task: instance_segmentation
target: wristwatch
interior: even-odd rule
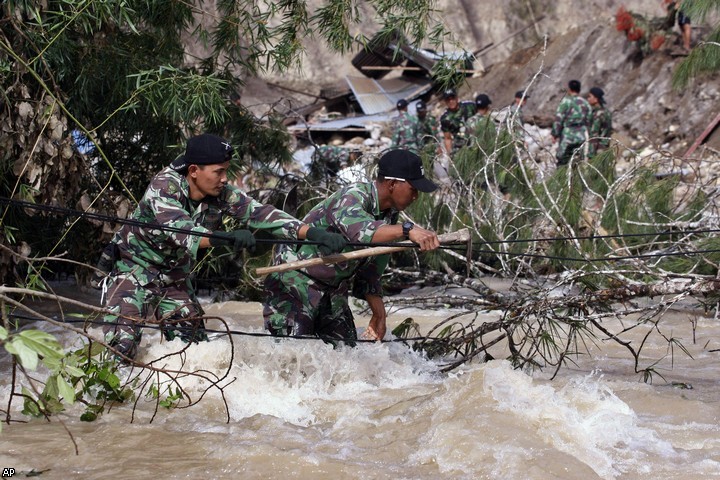
[[[407,221],[402,224],[402,232],[405,239],[409,239],[410,230],[414,228],[414,223],[410,222],[411,221]]]

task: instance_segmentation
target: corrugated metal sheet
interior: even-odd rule
[[[397,66],[403,63],[405,59],[403,55],[399,55],[396,44],[398,40],[399,32],[397,32],[389,38],[381,39],[378,33],[372,39],[368,40],[366,44],[354,57],[351,62],[353,66],[361,72],[366,77],[378,79],[385,77],[391,70],[364,70],[363,67],[370,66],[383,66],[388,67]]]
[[[324,122],[312,123],[306,123],[302,122],[292,126],[287,127],[289,132],[299,132],[308,130],[315,131],[357,130],[366,131],[366,125],[381,122],[390,122],[395,115],[394,111],[393,113],[385,113],[373,115],[369,115],[350,117]]]
[[[378,80],[365,77],[347,76],[346,80],[365,114],[371,115],[395,110],[397,101],[401,99],[411,100],[429,91],[432,85],[431,80],[421,79],[395,78]]]

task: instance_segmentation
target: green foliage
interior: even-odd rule
[[[35,370],[42,364],[48,371],[42,391],[37,395],[29,388],[23,387],[21,391],[24,398],[23,414],[38,417],[55,414],[64,411],[66,407],[79,401],[83,403],[86,409],[80,418],[84,421],[93,421],[103,410],[106,402],[124,402],[133,396],[132,389],[122,386],[119,378],[116,374],[117,363],[101,344],[96,343],[86,344],[82,348],[66,353],[55,337],[49,333],[33,329],[12,333],[0,326],[0,342],[25,370]]]
[[[9,107],[3,114],[13,122],[20,101],[41,108],[36,99],[52,96],[48,104],[57,105],[59,120],[67,123],[59,133],[67,144],[70,130],[81,130],[95,148],[82,156],[76,151],[66,171],[59,167],[65,160],[49,155],[32,157],[30,165],[38,190],[25,192],[32,200],[75,207],[80,193],[99,198],[103,213],[117,214],[117,192],[134,202],[142,195],[151,177],[183,151],[186,138],[203,130],[228,137],[236,148],[238,162],[233,162],[231,174],[273,172],[290,161],[291,138],[279,117],[271,113],[260,118],[228,101],[229,93],[238,91],[246,76],[270,70],[284,71],[300,64],[307,39],[318,38],[340,54],[360,46],[359,24],[371,14],[381,26],[380,36],[390,36],[414,47],[427,43],[439,47],[451,41],[434,8],[435,2],[428,0],[375,0],[362,4],[345,0],[333,0],[312,12],[304,2],[287,1],[262,3],[251,0],[220,0],[214,5],[132,0],[82,1],[59,0],[50,2],[8,1],[1,4],[5,18],[14,20],[0,24],[0,89]],[[17,190],[23,179],[14,177],[13,165],[26,145],[35,144],[39,129],[33,124],[18,132],[12,149],[0,153],[4,197]],[[77,231],[77,236],[97,239],[81,249],[56,243],[41,251],[52,251],[57,247],[70,253],[74,259],[93,264],[106,235],[97,225]],[[13,235],[16,242],[38,242],[28,224],[11,223],[23,230]],[[55,227],[58,232],[71,227],[61,221]],[[66,185],[73,188],[59,188],[58,177]],[[66,192],[67,198],[58,198],[58,192]],[[68,244],[75,238],[63,235]],[[10,269],[2,269],[4,279]]]
[[[673,88],[682,89],[686,87],[692,79],[715,72],[720,71],[720,24],[717,20],[720,9],[720,3],[714,0],[693,0],[683,2],[682,8],[687,13],[694,23],[700,23],[709,17],[715,16],[713,29],[707,37],[701,40],[695,48],[691,51],[690,55],[679,64],[673,76]]]
[[[6,331],[5,338],[6,342],[4,346],[6,351],[16,357],[21,365],[27,369],[32,370],[36,369],[41,359],[48,368],[52,367],[47,363],[49,362],[54,365],[55,360],[59,360],[64,355],[62,347],[53,336],[45,332],[34,330],[25,330],[11,336],[9,340]]]
[[[178,386],[173,392],[173,388],[170,386],[165,387],[161,384],[152,384],[146,393],[146,397],[151,399],[158,400],[158,405],[164,408],[169,409],[177,405],[184,397],[182,391]],[[168,395],[163,398],[162,395],[165,391]]]

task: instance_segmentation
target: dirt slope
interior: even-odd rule
[[[643,57],[636,45],[629,42],[609,24],[597,24],[591,28],[576,28],[559,37],[515,53],[508,60],[493,65],[484,77],[469,79],[464,94],[469,98],[474,93],[484,92],[490,94],[496,108],[511,102],[515,91],[529,86],[530,96],[526,109],[527,115],[541,120],[550,118],[563,95],[568,80],[575,78],[582,82],[584,92],[594,85],[603,88],[617,131],[633,138],[646,137],[649,142],[668,148],[676,153],[683,151],[705,128],[720,111],[720,75],[700,79],[682,91],[673,90],[671,85],[673,73],[678,63],[684,58],[671,55],[674,46]]]

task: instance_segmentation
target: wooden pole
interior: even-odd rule
[[[407,241],[399,242],[397,246],[388,246],[370,247],[365,249],[313,258],[266,267],[257,268],[255,272],[257,276],[263,276],[268,274],[296,270],[313,266],[322,265],[330,265],[351,260],[401,251],[416,246],[413,242]],[[471,238],[468,228],[437,236],[442,244],[462,243],[467,243]]]
[[[707,127],[703,132],[695,141],[683,156],[683,159],[688,159],[705,139],[717,126],[720,122],[720,113],[714,119]]]

